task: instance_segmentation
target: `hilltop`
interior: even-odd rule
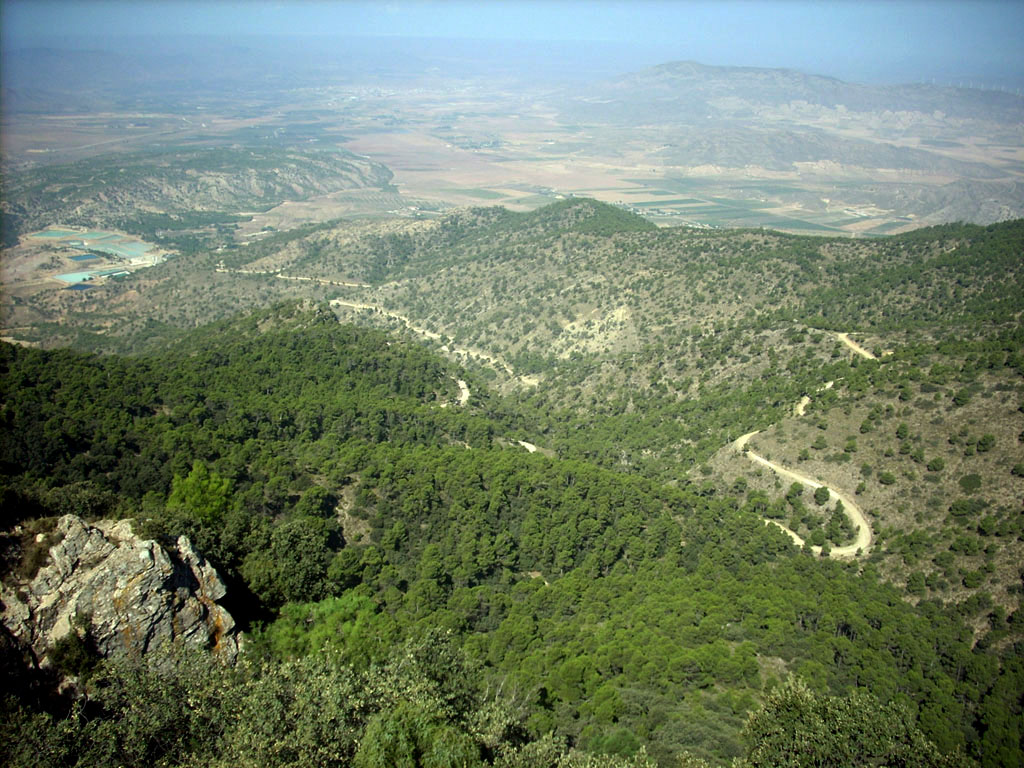
[[[246,663],[233,670],[186,653],[163,666],[95,656],[87,616],[54,658],[97,705],[87,720],[45,701],[45,674],[30,669],[4,707],[15,727],[0,745],[16,756],[30,743],[52,755],[85,754],[100,765],[112,737],[134,764],[211,755],[223,764],[288,743],[288,754],[315,761],[328,749],[341,764],[374,764],[367,754],[397,755],[388,730],[398,728],[418,743],[456,745],[470,764],[516,765],[513,756],[547,755],[565,765],[670,766],[689,753],[721,764],[740,757],[753,766],[791,748],[778,726],[834,708],[861,725],[831,735],[821,751],[891,756],[910,749],[921,765],[949,765],[961,747],[991,766],[1015,759],[1019,734],[1012,715],[1021,669],[1007,640],[1021,635],[1019,615],[976,598],[959,605],[930,599],[913,606],[867,560],[831,561],[794,547],[750,499],[708,477],[667,483],[603,460],[599,414],[588,420],[557,409],[547,416],[585,437],[574,444],[554,431],[540,436],[558,451],[531,451],[519,435],[537,433],[538,411],[496,394],[476,375],[395,334],[340,324],[327,306],[286,304],[188,332],[163,349],[133,358],[0,345],[5,393],[2,473],[5,579],[28,576],[44,562],[56,514],[74,510],[94,518],[132,517],[140,535],[166,542],[184,534],[222,575],[228,594],[221,601],[248,632]],[[780,685],[793,672],[808,682]],[[188,738],[150,738],[165,730]],[[860,731],[888,736],[864,741]]]
[[[741,434],[761,429],[751,448],[854,499],[872,521],[875,545],[870,558],[914,600],[930,596],[962,602],[982,595],[1012,612],[1018,604],[1015,564],[1022,553],[1018,525],[1020,434],[1024,429],[1020,316],[1023,277],[1017,255],[1023,235],[1020,221],[986,227],[950,225],[883,240],[809,238],[756,230],[716,231],[653,228],[640,217],[596,201],[573,198],[526,214],[491,208],[463,209],[432,221],[320,225],[273,235],[257,243],[152,267],[146,273],[88,291],[90,299],[59,295],[62,326],[38,326],[93,348],[155,350],[185,329],[251,306],[299,296],[328,302],[342,319],[403,333],[468,366],[526,413],[508,438],[663,481],[709,483],[757,508],[778,502],[772,514],[817,545],[823,535],[839,548],[850,534],[826,507],[783,500],[789,485],[727,449]],[[848,333],[875,359],[866,359],[843,343]],[[30,307],[40,313],[54,311],[40,300]]]
[[[612,56],[587,75],[583,47],[423,39],[167,37],[102,51],[70,47],[5,51],[0,253],[0,764],[111,766],[447,766],[463,768],[770,768],[785,764],[991,768],[1024,763],[1024,505],[1024,101],[1016,94],[952,84],[863,85],[791,70],[675,62],[627,73]]]

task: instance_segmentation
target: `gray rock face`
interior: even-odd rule
[[[90,618],[90,635],[104,657],[118,652],[143,653],[175,640],[208,647],[231,658],[238,654],[239,640],[232,617],[216,601],[224,597],[226,589],[215,569],[194,551],[187,537],[178,538],[175,549],[169,552],[154,540],[143,540],[134,534],[129,520],[89,523],[69,514],[59,520],[56,532],[64,537],[50,549],[50,559],[25,588],[15,591],[3,586],[3,622],[18,640],[31,647],[38,658],[43,659],[51,645],[72,631],[75,617],[82,614]]]

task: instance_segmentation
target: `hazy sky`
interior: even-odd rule
[[[638,1],[628,2],[565,0],[526,1],[500,0],[397,0],[393,2],[288,0],[236,2],[167,0],[2,0],[3,45],[17,47],[73,36],[87,40],[110,34],[221,34],[243,36],[266,34],[441,37],[491,39],[606,41],[630,46],[637,67],[685,58],[703,63],[787,67],[853,80],[890,81],[971,78],[994,85],[1024,86],[1024,0],[862,0],[856,3],[801,0]]]

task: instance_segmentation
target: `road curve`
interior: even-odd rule
[[[333,306],[340,306],[358,310],[367,310],[399,320],[411,331],[433,341],[438,341],[442,338],[441,334],[427,329],[415,326],[407,316],[385,309],[379,305],[359,302],[353,302],[340,299],[333,299],[328,303]],[[506,374],[513,378],[517,378],[528,386],[536,386],[538,382],[529,376],[517,376],[514,370],[505,362],[477,349],[450,347],[443,345],[440,350],[458,356],[482,360],[493,368],[504,370]],[[370,287],[369,284],[357,282],[334,281],[322,278],[285,275],[275,271],[262,270],[231,269],[219,266],[214,271],[221,273],[261,276],[272,276],[285,280],[314,282],[326,285],[365,288]]]
[[[875,355],[854,341],[850,339],[848,333],[837,333],[836,335],[839,340],[857,354],[867,359],[874,360],[878,359]]]
[[[471,395],[470,389],[465,381],[461,379],[457,379],[456,382],[460,390],[460,392],[457,404],[461,407],[467,404]]]
[[[851,544],[832,548],[829,554],[831,558],[846,559],[869,553],[873,538],[870,525],[862,510],[846,495],[807,476],[793,471],[775,463],[752,451],[747,446],[749,440],[759,433],[759,429],[742,436],[733,442],[732,447],[739,453],[744,454],[750,459],[770,469],[779,475],[812,488],[827,487],[831,498],[837,499],[843,503],[844,511],[851,521],[857,532],[856,540]],[[799,546],[804,546],[804,539],[783,524],[766,518],[764,522],[776,525],[781,529]],[[820,555],[822,547],[812,546],[814,553]]]
[[[368,310],[400,321],[411,331],[433,341],[439,341],[443,337],[439,333],[423,328],[415,326],[407,316],[385,309],[379,305],[357,302],[353,302],[340,299],[333,299],[328,303],[332,306],[340,306],[358,310]],[[496,369],[500,368],[511,377],[516,378],[515,371],[505,362],[476,349],[452,347],[445,345],[440,349],[458,357],[475,358],[484,361]]]

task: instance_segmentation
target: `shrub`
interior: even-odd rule
[[[957,499],[950,505],[950,511],[954,517],[959,518],[974,517],[983,510],[989,506],[988,502],[983,499]]]
[[[926,589],[926,583],[924,574],[919,571],[915,571],[908,576],[907,586],[907,590],[911,595],[920,596],[924,596]]]
[[[958,482],[964,492],[970,494],[980,489],[982,484],[982,479],[980,475],[976,474],[969,474],[961,477]]]
[[[962,581],[964,587],[971,589],[979,587],[983,582],[983,575],[977,570],[964,573]]]
[[[47,653],[47,657],[53,666],[64,674],[84,678],[88,677],[99,662],[101,657],[90,632],[90,619],[87,615],[77,614],[73,622],[74,626],[70,632],[54,643]]]

